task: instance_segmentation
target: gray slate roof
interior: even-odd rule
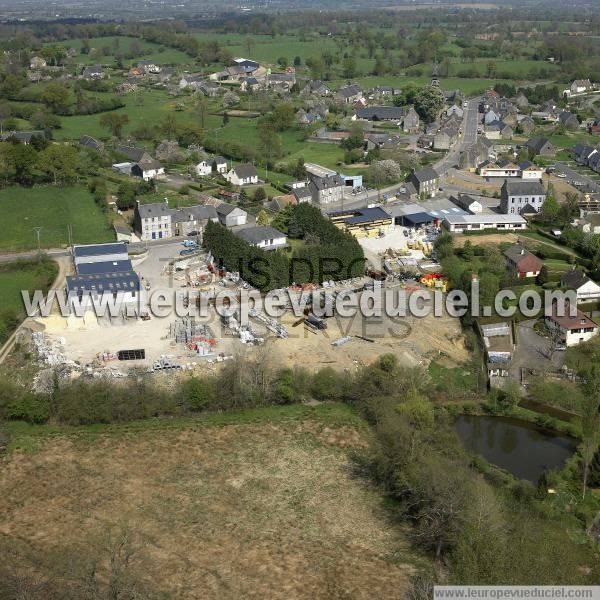
[[[435,180],[439,178],[438,174],[432,167],[428,166],[420,170],[414,172],[412,175],[417,181],[421,183],[423,182]]]
[[[502,193],[511,196],[521,196],[544,195],[545,193],[542,184],[537,181],[511,181],[505,180],[505,181],[502,187]]]
[[[356,112],[357,117],[361,119],[372,120],[401,120],[406,115],[406,110],[404,107],[388,106],[375,106],[358,109]]]
[[[257,226],[253,227],[248,227],[235,231],[236,235],[251,244],[256,244],[266,240],[285,237],[285,234],[270,226]]]
[[[176,223],[190,221],[217,220],[218,218],[217,210],[214,206],[206,205],[193,205],[195,206],[184,207],[175,209],[171,209],[171,218],[173,223]]]
[[[561,285],[565,287],[571,288],[576,290],[583,285],[592,280],[582,272],[576,269],[572,269],[562,275],[561,280]]]
[[[83,257],[107,255],[122,253],[127,254],[127,245],[123,242],[116,242],[112,243],[83,245],[75,245],[73,248],[74,257]]]
[[[233,168],[234,171],[240,179],[244,179],[256,176],[258,175],[256,168],[251,163],[246,163],[238,165]]]

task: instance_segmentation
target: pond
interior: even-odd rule
[[[575,444],[571,438],[520,420],[504,417],[495,417],[462,415],[455,420],[455,429],[467,450],[482,456],[489,462],[509,472],[518,478],[528,480],[535,484],[543,472],[550,469],[561,469],[575,450]]]

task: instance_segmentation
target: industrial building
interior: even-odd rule
[[[329,218],[338,228],[343,229],[351,233],[356,237],[373,237],[378,235],[393,225],[393,220],[390,214],[380,207],[372,207],[353,210],[335,212],[329,214]]]
[[[79,245],[73,246],[73,258],[76,274],[65,278],[69,305],[73,306],[76,302],[86,310],[93,308],[93,302],[98,300],[105,294],[112,294],[113,298],[121,302],[121,311],[127,311],[128,307],[136,308],[139,302],[140,282],[138,274],[134,271],[124,242],[101,244]]]
[[[478,231],[488,229],[511,230],[522,230],[527,229],[527,223],[525,219],[517,214],[504,214],[487,213],[472,215],[468,214],[458,215],[449,215],[444,218],[444,223],[450,232],[460,233],[466,231]]]

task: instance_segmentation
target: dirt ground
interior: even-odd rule
[[[121,586],[130,581],[145,591],[139,597],[227,599],[231,598],[334,599],[404,598],[411,557],[400,527],[388,521],[381,496],[364,481],[353,476],[347,450],[365,445],[364,433],[350,425],[332,426],[316,420],[293,422],[147,429],[138,431],[114,430],[96,435],[49,436],[30,452],[15,451],[0,462],[0,541],[3,555],[13,563],[35,565],[38,576],[85,586],[94,572],[101,586],[107,585],[109,560]]]
[[[465,347],[459,320],[447,315],[436,317],[431,314],[422,318],[410,316],[392,319],[384,315],[380,322],[359,315],[354,318],[341,318],[336,316],[326,319],[327,329],[316,333],[309,331],[302,325],[293,328],[294,317],[286,315],[282,320],[290,332],[290,338],[286,340],[274,340],[273,345],[281,359],[289,365],[300,364],[307,368],[315,370],[327,365],[351,370],[372,362],[381,354],[390,353],[396,355],[400,363],[406,366],[428,365],[432,358],[448,357],[456,364],[468,361],[468,352]],[[340,346],[332,346],[331,342],[344,337],[351,337],[350,341]],[[374,341],[370,342],[355,336],[361,336]]]
[[[453,243],[455,247],[462,247],[468,239],[473,245],[484,245],[488,244],[493,245],[497,245],[503,243],[516,243],[518,240],[518,235],[510,233],[506,233],[504,234],[490,234],[473,236],[459,235],[455,235],[453,238]]]
[[[315,370],[325,365],[346,369],[352,369],[371,362],[384,353],[396,354],[401,364],[408,366],[427,365],[432,358],[446,357],[458,364],[468,359],[459,320],[446,314],[437,317],[432,314],[422,318],[410,316],[391,319],[384,314],[380,321],[363,317],[360,313],[351,318],[333,317],[326,319],[327,329],[316,333],[310,331],[302,324],[294,326],[298,319],[290,309],[278,320],[288,328],[288,339],[279,339],[256,320],[251,321],[252,326],[275,351],[283,366],[301,365]],[[153,317],[150,321],[133,321],[118,325],[100,325],[92,323],[84,328],[65,328],[63,319],[59,315],[39,320],[50,340],[63,342],[59,350],[69,359],[85,365],[97,362],[97,353],[114,352],[125,349],[144,348],[146,352],[146,361],[110,362],[110,366],[123,370],[129,367],[149,366],[162,355],[169,355],[178,363],[200,371],[214,369],[214,357],[201,357],[169,337],[169,324],[176,319],[174,315],[164,318]],[[221,325],[218,315],[212,311],[209,317],[198,320],[210,324],[217,339],[214,356],[222,353],[228,357],[244,348],[244,344]],[[332,346],[331,342],[347,336],[352,338],[340,347]],[[370,342],[355,336],[362,336],[374,341]]]

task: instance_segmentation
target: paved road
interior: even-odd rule
[[[600,186],[594,179],[569,167],[563,163],[558,162],[554,164],[556,169],[555,173],[561,173],[567,175],[564,180],[584,192],[595,192],[600,191]]]
[[[154,240],[146,242],[140,242],[128,244],[129,251],[140,252],[148,248],[158,246],[180,245],[185,238],[181,237],[174,239],[168,239]],[[8,263],[35,258],[37,255],[37,250],[28,251],[13,253],[0,254],[0,263]],[[42,249],[42,252],[54,259],[59,259],[62,257],[67,257],[71,254],[70,249],[60,248],[52,248],[48,249]],[[195,239],[193,236],[188,239]]]
[[[445,174],[449,169],[459,165],[461,152],[467,147],[477,140],[478,112],[479,98],[468,101],[467,109],[464,110],[461,136],[444,158],[438,161],[433,165],[437,172],[441,175]]]

